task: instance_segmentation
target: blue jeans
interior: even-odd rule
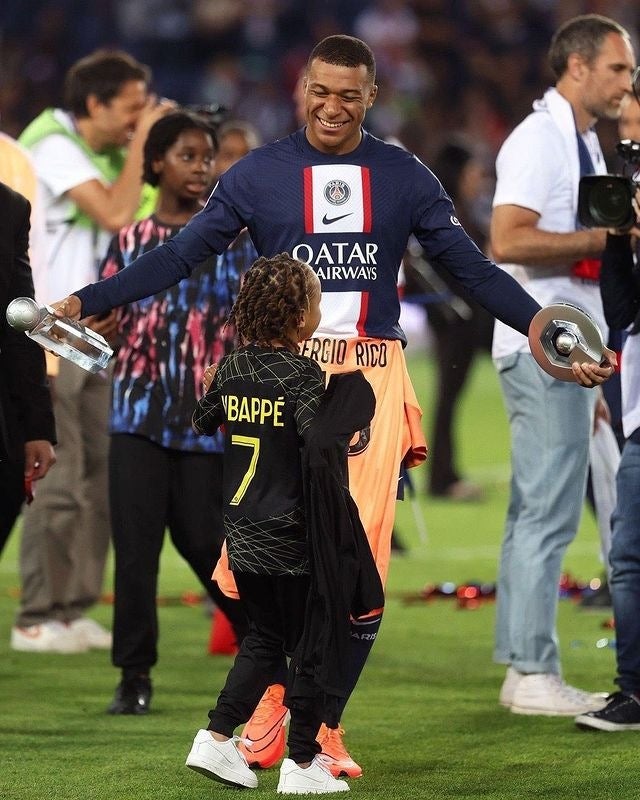
[[[640,692],[640,444],[628,440],[624,446],[617,476],[617,504],[612,517],[612,544],[609,557],[611,568],[610,586],[613,603],[616,631],[616,650],[618,675],[616,682],[624,692]]]
[[[542,371],[530,354],[517,353],[496,361],[511,429],[512,472],[509,502],[498,577],[495,662],[511,665],[519,671],[527,673],[539,672],[560,674],[556,621],[559,581],[564,553],[577,532],[584,501],[589,457],[589,444],[596,393],[573,383],[556,380]]]

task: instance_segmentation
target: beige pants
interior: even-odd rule
[[[102,590],[103,574],[110,536],[107,463],[109,438],[107,431],[112,372],[108,369],[94,375],[60,358],[58,375],[53,379],[54,410],[58,441],[56,449],[57,461],[46,477],[36,484],[34,503],[24,508],[20,560],[22,595],[16,625],[26,626],[53,619],[68,621],[79,617],[99,599]]]

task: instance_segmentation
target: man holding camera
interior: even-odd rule
[[[630,229],[609,231],[602,259],[600,288],[607,322],[612,327],[629,330],[623,349],[622,388],[622,419],[625,442],[617,475],[617,504],[612,519],[613,534],[610,555],[611,574],[610,581],[616,633],[617,684],[620,690],[611,695],[603,709],[578,715],[575,720],[578,727],[612,732],[622,730],[640,730],[640,383],[640,282],[638,272],[638,243],[640,235],[640,225],[637,220]],[[619,126],[621,139],[630,139],[634,145],[640,142],[640,102],[630,94],[625,100]]]
[[[572,716],[603,707],[603,697],[571,687],[562,680],[556,628],[558,585],[564,553],[577,532],[585,494],[591,433],[597,396],[574,383],[555,381],[537,367],[525,337],[497,322],[492,353],[499,373],[510,423],[512,442],[511,494],[502,549],[498,590],[495,660],[508,666],[500,694],[501,704],[520,714]],[[495,258],[542,305],[567,302],[586,310],[607,335],[598,286],[599,258],[605,244],[605,229],[580,229],[577,221],[578,189],[581,175],[607,172],[594,126],[598,119],[618,119],[622,99],[630,90],[635,60],[628,32],[614,21],[596,14],[569,19],[553,36],[548,59],[557,80],[522,123],[507,138],[497,158],[497,182],[491,228],[491,245]]]

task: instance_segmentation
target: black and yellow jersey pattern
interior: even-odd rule
[[[308,571],[308,564],[300,456],[301,440],[317,411],[324,391],[324,377],[319,365],[307,358],[282,348],[268,349],[250,345],[236,350],[221,361],[209,391],[198,403],[193,418],[193,426],[199,433],[212,434],[223,425],[225,435],[223,496],[225,529],[230,567],[235,571],[268,574],[302,574]]]

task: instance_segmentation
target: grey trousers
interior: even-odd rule
[[[21,603],[15,624],[24,627],[49,620],[70,621],[78,618],[99,599],[102,590],[103,576],[110,537],[108,501],[108,435],[107,430],[111,385],[111,372],[109,368],[97,374],[89,373],[61,358],[59,375],[53,379],[54,410],[58,439],[56,464],[36,486],[34,502],[24,510],[20,553]]]
[[[501,553],[497,593],[495,662],[510,665],[520,672],[561,674],[558,638],[556,624],[559,582],[563,558],[578,529],[584,502],[596,392],[572,383],[559,381],[544,373],[529,353],[516,353],[496,360],[510,425],[512,477],[510,498]]]

